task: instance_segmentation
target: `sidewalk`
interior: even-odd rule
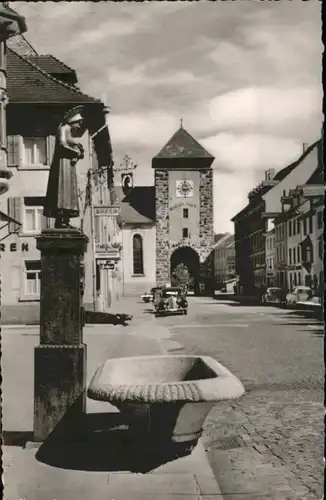
[[[88,500],[92,498],[99,500],[155,500],[183,500],[187,498],[194,500],[215,500],[222,497],[201,442],[197,446],[191,455],[166,463],[147,473],[133,473],[124,468],[112,467],[112,462],[115,462],[118,449],[103,442],[96,445],[93,462],[82,447],[86,444],[67,445],[60,449],[60,456],[77,459],[84,455],[88,460],[88,465],[82,468],[50,466],[36,459],[37,449],[14,446],[3,446],[3,462],[4,468],[5,500]],[[32,431],[33,421],[33,351],[38,342],[38,327],[24,331],[20,326],[17,332],[11,328],[3,332],[2,344],[3,378],[3,424],[4,434],[13,431],[18,434]],[[155,325],[152,314],[145,314],[138,303],[132,307],[125,301],[115,312],[127,312],[134,315],[134,319],[128,327],[105,325],[89,325],[84,328],[84,341],[87,345],[87,384],[98,365],[109,357],[116,357],[158,354],[166,352],[164,346],[169,345],[169,333],[164,327]],[[87,400],[87,414],[112,412],[113,416],[119,411],[109,404]],[[105,456],[111,463],[111,467],[105,467]],[[104,462],[98,464],[101,451]]]

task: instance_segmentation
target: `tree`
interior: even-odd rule
[[[183,285],[189,285],[192,279],[188,269],[186,265],[183,263],[179,263],[174,269],[172,273],[172,277],[178,284]]]

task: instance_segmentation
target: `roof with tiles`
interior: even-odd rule
[[[20,34],[19,34],[8,39],[6,43],[8,48],[23,56],[36,56],[38,55],[34,48],[32,46],[28,41],[24,35]]]
[[[68,74],[73,73],[76,71],[69,67],[61,61],[49,54],[43,55],[33,55],[25,56],[28,60],[36,65],[46,72],[50,74],[61,74],[66,73]]]
[[[161,150],[154,158],[159,159],[173,159],[180,158],[187,159],[192,158],[201,159],[206,158],[214,160],[214,157],[208,152],[181,126]]]
[[[121,211],[117,221],[121,224],[151,224],[155,223],[155,186],[138,186],[133,188],[129,193],[125,195],[121,187],[115,187],[114,190],[116,197],[115,205],[120,206]]]
[[[287,177],[303,160],[307,156],[316,148],[318,148],[318,156],[320,159],[321,151],[322,141],[318,140],[306,149],[304,153],[293,163],[285,167],[281,170],[274,176],[273,181],[281,181]],[[235,221],[243,215],[250,210],[253,205],[259,203],[259,200],[256,199],[254,202],[249,203],[237,214],[230,221]],[[316,170],[312,176],[315,180],[317,176],[323,175],[323,173],[320,174],[322,168],[322,163],[319,158],[319,164]],[[271,189],[274,186],[270,186],[267,190]]]
[[[223,249],[234,248],[234,235],[235,234],[225,233],[214,246],[214,249]]]
[[[83,93],[75,87],[58,80],[33,63],[27,58],[20,55],[8,48],[7,65],[8,76],[7,81],[7,90],[9,99],[11,103],[82,103],[100,103],[100,100],[95,99]]]

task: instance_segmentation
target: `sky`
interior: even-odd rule
[[[40,55],[50,53],[76,70],[80,88],[89,95],[103,99],[111,108],[110,129],[116,166],[120,164],[126,152],[138,166],[135,172],[135,185],[149,185],[154,182],[151,161],[179,127],[181,117],[184,126],[214,157],[214,232],[233,231],[232,217],[246,205],[248,192],[264,178],[264,171],[270,168],[281,169],[299,157],[304,143],[310,144],[320,138],[322,122],[321,56],[323,49],[321,38],[321,2],[294,0],[272,1],[245,0],[208,2],[201,2],[162,1],[138,3],[126,2],[15,2],[12,7],[27,18],[28,31],[25,36]]]

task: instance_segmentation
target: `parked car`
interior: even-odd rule
[[[167,287],[160,290],[158,300],[154,302],[155,312],[156,316],[174,314],[187,314],[188,308],[188,303],[186,299],[186,295],[182,287]]]
[[[141,296],[141,300],[142,298],[143,302],[148,303],[153,301],[153,294],[150,292],[146,292],[142,295]]]
[[[270,305],[274,304],[275,305],[284,303],[285,296],[284,292],[282,288],[276,287],[269,287],[266,292],[262,297],[262,304]]]
[[[305,286],[298,286],[294,288],[294,290],[286,295],[286,303],[287,307],[295,307],[298,302],[304,302],[311,299],[314,295],[313,291],[311,287]]]

